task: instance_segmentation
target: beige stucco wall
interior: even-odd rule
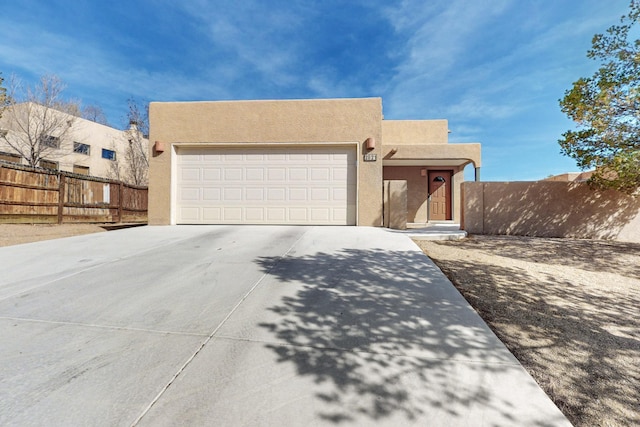
[[[462,212],[461,189],[464,182],[464,167],[457,167],[453,169],[453,182],[454,187],[453,194],[453,221],[457,223],[461,223]]]
[[[448,124],[447,120],[384,120],[382,124],[383,140],[385,145],[428,144],[448,144]]]
[[[395,229],[403,230],[407,228],[407,209],[408,199],[407,182],[403,180],[383,180],[384,217],[384,227]]]
[[[389,171],[385,173],[387,179],[404,179],[408,181],[409,195],[409,221],[422,222],[427,221],[427,203],[423,188],[428,188],[427,178],[415,173],[422,168],[429,170],[448,170],[453,172],[453,190],[452,205],[453,221],[458,222],[461,218],[460,186],[464,179],[464,166],[470,163],[476,168],[481,168],[481,143],[448,143],[448,120],[384,120],[382,124],[383,136],[382,154],[385,167]],[[401,172],[401,168],[406,168],[406,172]],[[413,198],[418,197],[422,199],[417,201]]]
[[[396,167],[391,167],[385,166],[383,172],[383,180],[403,180],[407,182],[407,216],[406,220],[411,223],[425,223],[427,220],[428,206],[428,176],[421,176],[421,171],[422,167],[418,166]]]
[[[181,145],[195,146],[240,144],[244,145],[352,143],[358,147],[358,226],[380,226],[382,222],[382,169],[381,142],[382,104],[380,98],[358,99],[247,101],[192,102],[150,103],[150,147],[158,140],[167,145],[163,153],[154,153],[150,159],[149,184],[149,224],[171,224],[172,167],[173,147]],[[376,148],[369,152],[378,156],[377,162],[363,162],[364,143],[367,138],[375,138]]]
[[[533,182],[467,182],[463,184],[463,212],[462,227],[470,234],[524,235],[528,236],[609,239],[632,242],[640,242],[640,200],[615,191],[594,191],[584,182],[537,181]]]
[[[451,171],[453,184],[452,193],[452,220],[459,223],[461,216],[460,186],[464,181],[464,168],[447,166],[438,167],[434,166],[427,167],[415,166],[384,166],[383,177],[386,180],[406,180],[408,191],[407,214],[407,221],[411,223],[426,223],[428,220],[428,188],[429,184],[428,179],[428,175],[430,171]],[[421,176],[421,170],[425,168],[426,176]]]
[[[414,144],[396,145],[390,144],[385,140],[382,150],[383,159],[390,161],[399,161],[423,159],[431,159],[429,164],[434,165],[439,160],[448,162],[441,162],[442,165],[454,163],[463,166],[469,163],[473,163],[475,167],[481,167],[481,143],[464,143],[424,145]]]

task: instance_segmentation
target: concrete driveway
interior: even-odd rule
[[[406,236],[381,229],[346,227],[175,226],[138,228],[0,248],[0,425],[32,426],[168,426],[411,425],[448,426],[463,425],[569,425],[564,417],[430,260]]]

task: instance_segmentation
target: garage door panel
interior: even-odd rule
[[[288,211],[284,208],[280,207],[281,208],[267,208],[267,222],[272,223],[283,223],[287,221],[286,212]]]
[[[289,209],[289,220],[294,223],[307,223],[309,220],[308,209],[306,208],[293,208]]]
[[[204,168],[202,169],[203,175],[203,180],[206,181],[213,181],[218,182],[221,180],[222,174],[222,170],[219,168]]]
[[[355,224],[356,201],[356,150],[352,147],[328,147],[294,147],[264,147],[243,149],[237,148],[223,148],[179,149],[177,159],[177,178],[176,219],[177,223],[284,224]]]
[[[263,188],[246,188],[246,200],[249,201],[263,201],[264,199],[264,195],[265,189]]]
[[[192,221],[190,220],[197,221],[200,217],[200,208],[196,207],[181,207],[180,210],[180,216],[186,221]]]
[[[311,196],[310,200],[313,201],[329,201],[330,199],[329,195],[330,193],[330,189],[328,188],[312,188],[311,191]]]
[[[315,162],[325,162],[331,159],[331,153],[316,153],[310,155],[310,159],[312,163]]]
[[[222,210],[223,214],[223,218],[221,218],[225,221],[238,223],[242,223],[242,209],[238,207],[226,207]]]
[[[311,220],[313,221],[326,222],[330,221],[331,217],[331,209],[327,208],[311,208]]]
[[[200,188],[190,188],[186,187],[188,188],[182,188],[180,192],[179,193],[179,200],[187,202],[192,201],[198,202],[200,199]]]
[[[191,181],[194,182],[199,182],[200,180],[200,174],[201,168],[186,167],[181,170],[181,178],[183,182]]]
[[[334,208],[332,212],[333,218],[331,218],[335,221],[347,221],[348,218],[347,213],[347,209],[338,208]]]
[[[286,188],[282,187],[283,188],[271,188],[267,189],[267,194],[266,201],[270,202],[272,201],[276,201],[280,202],[286,200]]]
[[[264,208],[257,208],[253,207],[255,208],[247,208],[245,211],[245,220],[250,222],[254,222],[261,223],[265,221],[265,215]]]
[[[227,201],[233,202],[242,201],[242,195],[243,189],[241,188],[224,188],[223,190],[222,188],[223,194],[223,201],[225,202],[229,202]]]
[[[310,171],[310,177],[311,181],[320,181],[324,182],[329,181],[331,175],[331,171],[330,168],[323,168],[313,167]]]
[[[269,181],[273,181],[282,182],[286,180],[286,169],[281,167],[277,168],[268,168],[267,171],[267,180]]]
[[[308,189],[306,188],[289,188],[289,200],[292,202],[306,202],[308,199]]]
[[[269,161],[285,161],[287,158],[286,154],[281,154],[270,153],[266,154],[266,160]]]
[[[205,201],[220,201],[221,199],[221,189],[219,188],[206,188],[206,187],[202,189],[202,200]]]
[[[263,168],[247,168],[245,169],[246,173],[246,180],[249,181],[263,181],[264,179],[265,173]]]
[[[182,155],[181,161],[183,164],[194,163],[199,163],[202,161],[202,157],[200,154],[196,153],[186,153]]]
[[[347,201],[347,190],[344,188],[334,188],[332,192],[333,192],[332,196],[334,201]]]
[[[206,208],[202,208],[203,218],[204,222],[218,222],[222,220],[222,209],[219,207],[204,207]]]
[[[291,182],[300,181],[307,181],[308,179],[308,170],[305,168],[294,167],[289,169],[289,179]]]
[[[228,182],[241,182],[243,179],[243,169],[238,167],[238,168],[234,167],[232,168],[226,168],[224,171],[224,180]]]

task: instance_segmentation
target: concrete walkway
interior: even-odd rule
[[[136,228],[50,241],[0,248],[0,426],[119,426],[138,425],[295,426],[301,425],[558,426],[570,424],[436,267],[407,236],[376,228],[330,227],[177,226]]]
[[[460,229],[460,224],[452,223],[429,223],[425,224],[407,224],[407,230],[388,230],[390,231],[406,235],[416,240],[459,240],[467,237],[467,232]]]

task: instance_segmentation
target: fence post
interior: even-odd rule
[[[61,174],[59,174],[59,186],[58,193],[59,191],[58,210],[58,221],[57,219],[58,224],[62,224],[63,222],[64,201],[65,189],[65,175]]]
[[[119,192],[118,201],[119,199],[118,208],[118,223],[122,223],[123,216],[124,192],[123,184],[121,181],[119,184]]]

